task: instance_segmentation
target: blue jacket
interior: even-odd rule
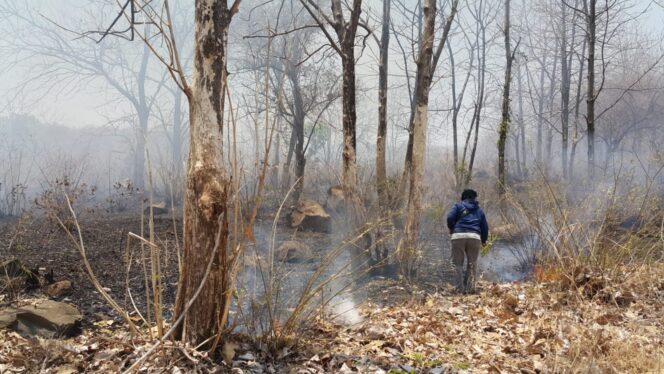
[[[486,242],[488,238],[489,229],[487,221],[483,210],[479,207],[479,203],[475,200],[471,200],[467,199],[457,203],[454,205],[448,214],[447,219],[447,225],[451,233],[473,232],[480,235],[482,243]]]

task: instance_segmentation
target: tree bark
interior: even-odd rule
[[[571,68],[568,63],[567,36],[567,20],[566,13],[567,5],[561,3],[561,47],[560,49],[561,53],[560,57],[561,65],[561,119],[562,141],[562,159],[561,157],[563,177],[566,179],[568,178],[568,163],[569,121],[570,83]]]
[[[237,1],[230,10],[224,0],[197,0],[195,7],[195,46],[193,82],[186,92],[189,103],[190,129],[190,138],[184,207],[184,248],[174,312],[175,319],[185,312],[186,306],[201,283],[207,266],[211,262],[211,270],[199,295],[194,301],[183,322],[176,332],[176,336],[195,346],[213,336],[219,336],[223,331],[229,311],[234,279],[230,251],[227,247],[229,218],[227,201],[231,188],[230,175],[225,169],[222,155],[223,143],[223,121],[226,81],[228,30],[232,16],[237,10]]]
[[[595,91],[595,61],[596,31],[596,4],[597,0],[588,0],[588,8],[586,16],[587,26],[586,24],[587,52],[587,88],[586,101],[587,107],[586,114],[587,134],[588,174],[591,180],[594,176],[595,160],[595,103],[597,98]]]
[[[174,94],[174,105],[172,139],[171,159],[173,171],[171,175],[173,187],[182,187],[174,182],[177,181],[181,181],[183,176],[183,168],[182,151],[183,141],[182,137],[183,133],[182,100],[182,91],[178,89]],[[177,197],[182,196],[178,190]]]
[[[304,105],[299,78],[298,68],[293,61],[288,61],[287,75],[290,81],[293,95],[293,129],[295,141],[295,176],[296,180],[295,187],[293,191],[293,199],[297,202],[299,200],[304,188],[305,164],[306,164],[304,138],[305,112]]]
[[[148,127],[149,123],[150,109],[147,102],[146,91],[147,71],[150,54],[149,47],[145,43],[143,51],[141,62],[137,77],[137,97],[133,98],[132,102],[135,108],[138,118],[137,144],[136,151],[136,161],[134,167],[134,185],[142,191],[145,186],[144,177],[145,179],[145,164],[146,146]]]
[[[478,142],[481,117],[485,102],[486,68],[486,54],[487,40],[485,18],[483,11],[483,3],[480,2],[476,17],[477,25],[475,39],[475,45],[481,46],[478,50],[477,83],[477,97],[473,115],[466,140],[462,159],[462,163],[465,163],[467,150],[470,143],[470,137],[474,132],[474,136],[469,158],[464,178],[464,185],[468,186],[472,179],[472,175]]]
[[[399,196],[405,196],[409,178],[412,167],[414,140],[414,131],[413,126],[415,122],[414,119],[417,113],[417,104],[414,96],[411,105],[411,110],[409,122],[409,137],[406,152],[403,172],[399,188]],[[429,73],[432,77],[440,57],[447,41],[453,20],[458,10],[459,0],[454,0],[451,4],[450,14],[447,18],[443,28],[443,33],[434,54],[432,46],[432,61],[429,68],[432,71]],[[418,41],[420,52],[423,44],[421,38],[423,34],[423,9],[420,9],[420,17],[418,17],[420,34],[420,38]],[[420,89],[418,85],[421,83],[416,77],[414,91],[416,94]],[[430,78],[429,85],[434,81]],[[428,86],[427,91],[431,89]]]
[[[521,63],[518,63],[518,73],[517,77],[518,91],[518,96],[519,134],[520,140],[519,142],[521,147],[520,152],[521,156],[521,160],[520,173],[523,178],[528,178],[528,161],[526,145],[526,126],[524,117],[523,92],[522,71],[522,67]]]
[[[357,174],[356,147],[356,108],[355,95],[356,91],[355,80],[355,69],[354,44],[351,44],[345,51],[342,58],[343,74],[342,104],[343,120],[343,169],[342,186],[344,191],[345,201],[345,210],[351,220],[353,225],[363,222],[364,211],[359,196]]]
[[[579,120],[582,97],[582,92],[584,68],[584,64],[586,45],[587,41],[584,37],[583,47],[581,48],[582,54],[579,60],[579,78],[576,93],[575,105],[574,124],[574,136],[572,140],[572,148],[570,153],[569,166],[569,178],[571,181],[574,177],[574,167],[575,163],[577,146],[581,138],[579,138]]]
[[[404,237],[400,247],[402,271],[409,275],[412,270],[415,257],[416,249],[419,233],[420,217],[422,210],[422,186],[424,171],[424,160],[426,149],[426,140],[428,121],[428,101],[432,75],[434,30],[436,10],[436,0],[425,0],[423,8],[424,16],[424,26],[422,32],[420,53],[417,62],[417,68],[415,100],[416,110],[411,124],[413,144],[412,152],[407,211]]]
[[[378,116],[378,124],[376,150],[376,186],[380,209],[383,211],[387,209],[388,201],[386,159],[387,117],[388,70],[389,57],[390,21],[390,16],[391,0],[383,0],[382,30],[380,44],[379,81],[378,99],[379,103]]]
[[[501,122],[499,128],[498,153],[498,188],[501,195],[505,194],[506,188],[506,178],[507,168],[505,156],[505,150],[506,142],[509,131],[510,113],[510,93],[511,73],[514,56],[511,49],[510,32],[510,0],[505,0],[504,37],[506,63],[502,102],[502,109]]]

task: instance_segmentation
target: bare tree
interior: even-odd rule
[[[407,181],[411,181],[410,174],[413,169],[414,135],[415,116],[417,115],[417,103],[415,97],[419,89],[418,84],[423,83],[416,78],[413,90],[414,94],[411,101],[411,110],[408,131],[409,135],[404,164],[404,168],[399,190],[399,196],[406,196],[406,187],[410,185]],[[458,11],[459,0],[452,0],[450,7],[450,14],[446,17],[440,17],[443,20],[441,36],[433,52],[430,67],[431,71],[429,74],[433,77],[440,58],[445,48],[445,43],[447,42],[454,18]],[[423,42],[422,37],[424,34],[422,31],[417,42],[419,49],[422,49]],[[435,80],[429,79],[427,84],[431,85]],[[421,22],[425,19],[423,14],[420,16]],[[429,86],[426,90],[428,96]],[[417,62],[419,65],[419,56]]]
[[[422,185],[424,170],[424,159],[426,148],[426,138],[428,122],[428,100],[433,71],[433,55],[436,8],[436,0],[425,0],[423,4],[423,22],[424,26],[422,30],[420,51],[417,60],[416,90],[414,98],[416,106],[415,112],[410,127],[412,131],[411,135],[412,141],[412,156],[410,162],[412,169],[409,174],[410,180],[404,237],[399,245],[399,250],[403,274],[409,274],[413,267],[413,263],[419,231],[419,225],[422,208]]]
[[[227,202],[231,188],[230,176],[224,165],[222,155],[225,97],[227,89],[227,63],[228,31],[232,19],[239,9],[240,0],[235,0],[230,7],[226,0],[198,0],[195,6],[195,30],[194,63],[192,85],[188,84],[180,66],[180,83],[189,101],[190,137],[186,184],[184,218],[184,250],[175,306],[175,319],[186,312],[185,322],[179,330],[179,335],[185,340],[197,345],[213,336],[223,334],[231,303],[237,252],[237,248],[227,248],[229,216]],[[204,279],[205,270],[209,263],[214,263],[199,297],[191,300]],[[173,44],[174,59],[178,65],[177,50]],[[191,309],[187,311],[187,304],[192,301]]]
[[[27,5],[21,5],[17,2],[3,2],[0,6],[0,11],[12,16],[13,22],[6,25],[10,27],[29,26],[34,30],[30,33],[18,32],[6,32],[14,36],[7,44],[13,46],[12,51],[16,59],[28,59],[37,58],[45,64],[43,69],[50,74],[36,74],[28,77],[24,83],[24,89],[29,90],[32,83],[40,83],[45,92],[53,93],[67,88],[86,86],[95,80],[101,80],[132,107],[136,120],[134,144],[133,182],[135,186],[142,189],[144,185],[146,140],[151,112],[165,82],[164,75],[153,77],[148,74],[148,68],[151,62],[151,53],[146,45],[140,53],[128,53],[117,43],[106,43],[98,46],[91,38],[82,37],[65,26],[43,17],[35,17],[36,12]]]
[[[379,104],[378,113],[378,124],[376,148],[376,186],[381,210],[385,210],[388,204],[387,187],[386,153],[387,123],[387,105],[388,83],[389,46],[390,34],[390,20],[391,0],[383,0],[382,21],[381,37],[379,43],[380,54],[379,69],[379,81],[378,100]]]
[[[498,151],[498,187],[501,195],[505,193],[506,189],[506,170],[505,149],[507,137],[509,132],[510,114],[510,88],[512,72],[511,71],[518,45],[512,50],[511,46],[510,31],[510,0],[505,0],[504,13],[504,27],[505,53],[506,62],[502,101],[502,111],[501,120],[499,128]]]
[[[331,16],[323,11],[317,3],[312,0],[299,0],[312,17],[341,59],[343,74],[342,98],[343,126],[343,169],[342,186],[344,191],[346,214],[350,215],[351,221],[355,223],[361,222],[364,212],[358,191],[356,125],[357,119],[356,110],[355,46],[356,42],[357,30],[360,23],[360,16],[362,9],[362,0],[353,0],[348,13],[348,19],[344,14],[344,4],[339,0],[331,0]],[[328,26],[332,28],[336,38],[328,30]]]

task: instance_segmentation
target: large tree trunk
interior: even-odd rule
[[[424,170],[424,160],[426,149],[426,140],[428,120],[428,102],[432,72],[432,63],[436,4],[436,0],[425,0],[423,8],[424,16],[424,25],[421,40],[421,46],[417,64],[417,68],[415,100],[415,113],[411,127],[412,131],[412,152],[409,191],[405,229],[403,241],[400,247],[402,271],[411,274],[419,232],[420,218],[422,210],[422,186]]]
[[[183,176],[183,161],[182,157],[183,139],[183,126],[182,99],[183,93],[178,88],[174,94],[173,128],[171,138],[172,143],[171,146],[171,160],[172,166],[171,185],[173,204],[180,204],[181,202],[183,185],[182,186]]]
[[[225,169],[222,155],[224,102],[225,98],[228,28],[234,11],[228,9],[225,1],[213,0],[197,0],[195,12],[195,47],[193,82],[186,93],[189,101],[190,129],[190,139],[184,207],[184,252],[175,305],[174,319],[185,313],[186,306],[203,280],[207,266],[211,264],[210,272],[199,295],[194,301],[176,335],[194,346],[222,332],[228,315],[233,287],[233,271],[227,246],[229,222],[227,200],[231,189],[230,176]]]
[[[390,16],[391,0],[383,0],[382,31],[380,45],[379,80],[379,86],[378,97],[379,105],[377,138],[376,149],[376,185],[380,208],[383,212],[387,207],[388,201],[386,159],[387,115],[388,67],[390,29]]]
[[[511,74],[512,65],[514,56],[511,49],[510,32],[510,0],[505,0],[504,36],[506,64],[502,103],[502,114],[499,129],[498,152],[498,188],[501,195],[505,193],[506,189],[506,178],[507,168],[505,156],[505,149],[509,128],[510,116],[509,112],[510,106],[510,100],[509,96],[510,92]]]

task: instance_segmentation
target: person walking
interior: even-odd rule
[[[477,268],[477,261],[482,245],[486,244],[489,233],[489,229],[486,217],[477,200],[478,195],[477,192],[471,189],[467,189],[462,192],[461,201],[456,203],[449,212],[447,218],[447,225],[451,235],[452,261],[455,268],[455,276],[454,281],[456,290],[460,293],[475,293],[475,284]],[[465,259],[466,265],[464,270],[464,261]]]

